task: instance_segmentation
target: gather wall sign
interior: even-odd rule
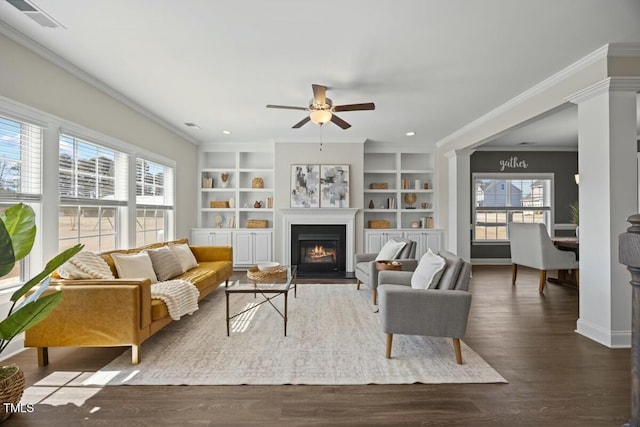
[[[513,170],[514,169],[528,169],[528,164],[526,160],[521,160],[516,156],[511,156],[510,158],[501,160],[499,161],[500,171],[503,172],[507,169]]]

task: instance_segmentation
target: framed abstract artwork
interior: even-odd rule
[[[320,166],[317,164],[297,164],[291,166],[291,208],[318,208],[320,205]]]
[[[320,207],[325,208],[349,208],[349,165],[320,165]]]

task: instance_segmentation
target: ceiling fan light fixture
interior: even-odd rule
[[[332,117],[332,113],[328,110],[315,110],[311,111],[309,116],[311,121],[316,124],[322,125],[330,121]]]

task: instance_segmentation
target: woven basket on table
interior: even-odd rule
[[[272,280],[283,279],[287,277],[287,267],[279,267],[272,270],[266,271],[261,271],[256,267],[250,267],[247,271],[247,277],[251,280],[257,282],[264,282]]]
[[[15,407],[21,400],[25,386],[25,380],[24,373],[18,366],[6,366],[1,369],[4,370],[11,370],[16,372],[11,374],[5,379],[0,381],[0,402],[5,403],[11,403]],[[10,417],[11,413],[3,404],[0,408],[0,423]]]

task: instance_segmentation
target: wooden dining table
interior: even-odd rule
[[[579,270],[558,270],[558,277],[556,278],[551,277],[547,279],[549,282],[571,286],[575,287],[579,287],[579,280],[578,278]],[[577,237],[552,237],[551,239],[553,243],[558,249],[572,251],[576,254],[576,260],[579,260],[579,241]]]

